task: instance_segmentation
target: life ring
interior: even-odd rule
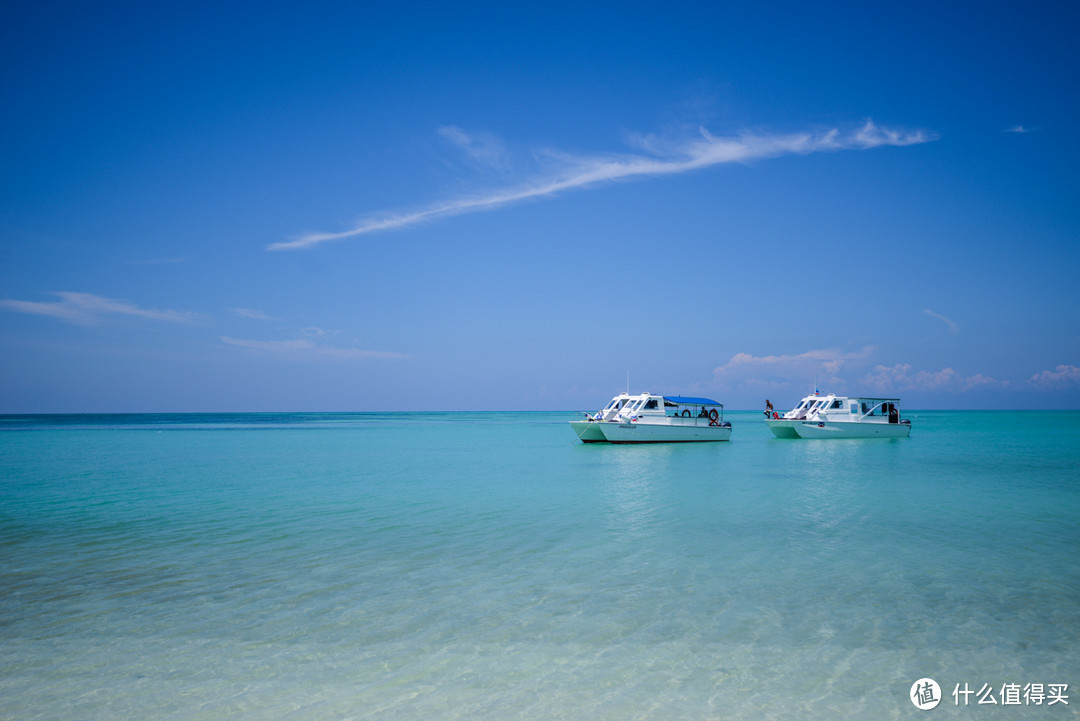
[[[708,414],[709,418],[713,421],[717,420],[719,415],[716,409],[715,408],[710,410]]]
[[[720,425],[717,419],[715,418],[710,418],[709,425],[712,426],[718,426]]]
[[[689,409],[683,409],[685,410],[681,413],[682,417],[687,417],[687,418],[691,416],[691,413]]]

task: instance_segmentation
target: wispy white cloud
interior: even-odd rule
[[[793,387],[809,387],[815,380],[819,387],[840,388],[846,383],[838,374],[847,367],[863,365],[875,351],[875,346],[865,346],[859,349],[847,351],[838,348],[809,350],[803,353],[757,356],[747,353],[737,353],[727,363],[714,369],[713,380],[725,386],[749,389],[775,391]]]
[[[471,161],[477,165],[501,171],[509,170],[511,164],[508,152],[502,140],[490,133],[467,133],[458,126],[442,126],[437,130],[441,137],[464,152]]]
[[[725,364],[716,368],[713,374],[724,374],[739,370],[768,368],[799,371],[809,368],[818,368],[833,374],[848,362],[867,359],[875,349],[872,345],[853,351],[844,351],[840,349],[819,349],[793,355],[778,355],[756,356],[746,353],[737,353]]]
[[[350,360],[385,359],[402,359],[408,357],[403,354],[389,351],[378,351],[355,348],[341,347],[319,344],[307,337],[298,339],[269,341],[243,339],[221,336],[219,340],[230,345],[267,354],[296,357],[326,357]]]
[[[896,393],[909,390],[928,391],[934,390],[950,392],[964,392],[975,388],[1008,385],[991,377],[980,374],[964,376],[950,367],[935,371],[914,371],[910,364],[902,363],[891,366],[877,365],[861,379],[861,384],[879,393]]]
[[[942,315],[928,309],[923,311],[923,313],[940,321],[945,323],[952,335],[957,335],[959,332],[959,327],[954,321]]]
[[[967,391],[972,389],[986,386],[991,387],[1006,387],[1010,385],[1010,381],[1006,380],[1000,381],[992,377],[981,374],[964,377],[962,381],[961,389]]]
[[[1044,388],[1055,388],[1075,384],[1080,384],[1080,366],[1062,364],[1057,366],[1054,370],[1046,370],[1034,375],[1029,379],[1029,383]]]
[[[807,388],[814,379],[822,391],[844,391],[853,386],[859,391],[886,394],[916,390],[921,391],[964,392],[979,388],[1006,388],[1010,383],[981,374],[964,375],[949,367],[936,371],[916,370],[908,363],[869,366],[877,350],[874,346],[865,346],[856,350],[820,349],[798,354],[757,356],[745,353],[736,354],[730,361],[714,370],[714,380],[729,387],[776,392],[795,387]],[[1079,381],[1080,369],[1075,369]]]
[[[309,350],[316,345],[310,341],[302,339],[269,341],[238,339],[221,335],[220,340],[227,344],[248,349],[273,353],[284,353],[296,351]]]
[[[0,300],[0,308],[16,312],[47,316],[78,325],[97,325],[117,316],[172,323],[196,323],[199,317],[193,313],[170,310],[162,310],[141,308],[127,301],[107,298],[87,293],[69,292],[51,293],[61,299],[57,301],[47,302],[16,300]]]
[[[266,321],[281,322],[281,319],[270,316],[258,310],[242,308],[231,308],[230,311],[237,316],[254,320]]]
[[[1026,134],[1034,131],[1034,128],[1028,128],[1022,125],[1016,125],[1011,127],[1004,130],[1003,132],[1013,133],[1018,134]]]
[[[884,128],[869,121],[853,131],[831,129],[826,131],[779,134],[747,133],[731,137],[715,137],[703,128],[698,137],[678,141],[642,140],[636,144],[648,153],[597,156],[593,157],[548,153],[548,161],[558,161],[558,167],[519,184],[468,197],[460,197],[413,211],[380,213],[362,219],[352,227],[338,232],[311,232],[291,240],[270,244],[267,250],[294,250],[386,230],[400,229],[451,216],[497,209],[512,203],[553,196],[565,192],[589,188],[602,183],[684,173],[717,165],[793,155],[924,143],[935,139],[933,135],[920,131],[904,131]],[[468,135],[455,128],[444,128],[443,136],[475,151],[476,145]]]

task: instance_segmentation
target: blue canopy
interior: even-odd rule
[[[665,396],[665,400],[680,404],[714,405],[723,405],[715,400],[705,398],[695,397]]]

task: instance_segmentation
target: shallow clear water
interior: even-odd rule
[[[284,414],[0,417],[0,718],[21,719],[768,719],[904,719],[920,713],[907,698],[915,679],[935,677],[945,697],[936,713],[958,718],[1078,718],[1080,697],[1080,412],[915,412],[909,440],[775,440],[755,413],[734,413],[731,443],[631,446],[581,445],[567,425],[570,413]],[[1069,706],[954,706],[952,689],[970,684],[1069,684]]]

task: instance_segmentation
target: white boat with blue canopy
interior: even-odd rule
[[[904,438],[909,437],[911,426],[910,421],[900,418],[899,398],[851,397],[830,394],[823,396],[816,393],[804,398],[791,410],[781,415],[771,409],[771,403],[765,408],[766,423],[777,437],[817,439],[830,438],[869,438],[873,437]]]
[[[723,404],[711,399],[698,397],[670,396],[646,393],[637,395],[622,394],[616,397],[601,411],[582,420],[569,422],[582,442],[606,442],[615,444],[725,441],[730,439],[732,427],[723,417]]]

